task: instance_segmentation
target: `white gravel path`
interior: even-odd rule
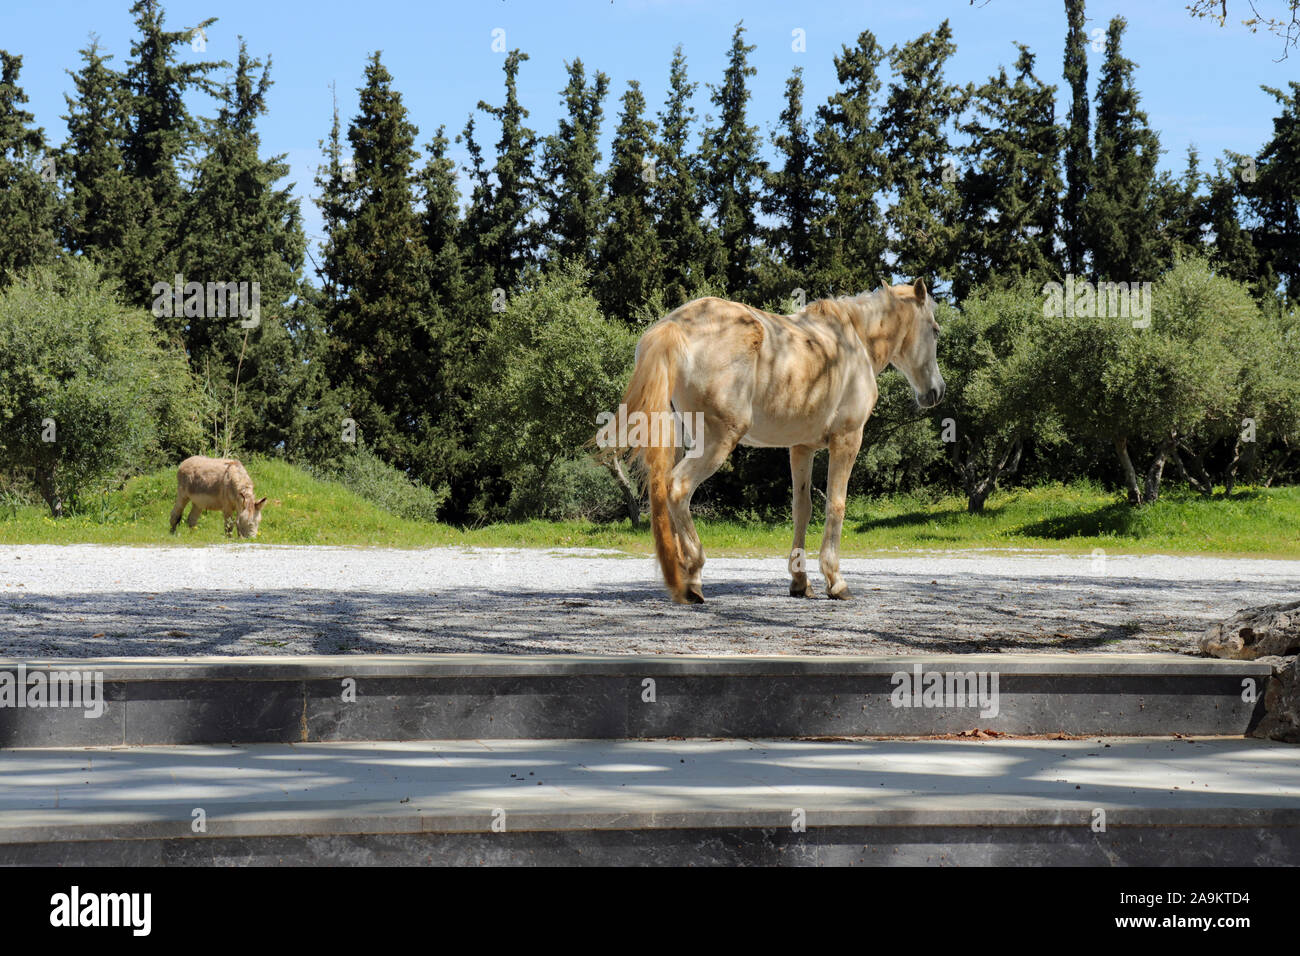
[[[1184,651],[1190,635],[1245,606],[1300,597],[1300,561],[1158,556],[1090,556],[968,551],[844,560],[843,569],[857,600],[846,602],[790,599],[785,558],[714,558],[705,565],[705,606],[674,606],[663,592],[652,560],[593,550],[443,549],[415,550],[264,546],[238,543],[211,547],[0,546],[0,656],[42,657],[494,651],[509,653],[909,653],[919,651]]]

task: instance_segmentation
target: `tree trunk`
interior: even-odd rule
[[[1123,470],[1128,496],[1129,505],[1138,506],[1142,504],[1142,492],[1138,482],[1137,475],[1127,450],[1127,439],[1123,436],[1115,436],[1114,441],[1114,446]]]
[[[1158,500],[1165,461],[1176,448],[1176,432],[1171,432],[1160,445],[1156,455],[1149,468],[1146,477],[1144,503],[1151,503]]]
[[[1183,445],[1189,456],[1190,468],[1184,463],[1176,445],[1170,456],[1180,477],[1194,490],[1206,497],[1211,497],[1214,483],[1205,468],[1202,455]]]
[[[986,499],[996,487],[997,482],[1001,476],[1014,474],[1018,468],[1024,444],[1020,438],[1016,438],[1010,444],[988,474],[976,479],[974,473],[973,463],[966,468],[966,488],[968,499],[968,514],[982,513]]]
[[[41,494],[51,511],[51,516],[57,519],[63,516],[63,503],[58,493],[55,481],[55,466],[53,462],[36,465],[35,473],[36,483]]]
[[[601,461],[608,468],[618,484],[622,493],[625,507],[633,528],[639,527],[640,521],[640,505],[639,498],[623,468],[621,462],[617,456],[608,456]]]
[[[1239,466],[1243,459],[1240,434],[1234,443],[1233,456],[1231,461],[1225,470],[1224,481],[1224,497],[1229,497],[1234,489]],[[1250,443],[1248,453],[1254,449],[1254,443]]]

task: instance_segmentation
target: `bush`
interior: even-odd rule
[[[90,263],[75,259],[27,273],[0,294],[0,460],[8,471],[28,475],[55,516],[83,507],[86,499],[109,489],[129,474],[151,469],[202,448],[207,406],[181,350],[164,346],[149,313],[124,306]]]
[[[556,463],[549,472],[547,484],[538,497],[543,503],[538,509],[536,517],[556,520],[583,519],[595,522],[617,521],[628,516],[621,492],[609,470],[587,457],[565,458]]]
[[[616,408],[632,365],[636,336],[627,327],[604,317],[589,290],[583,268],[567,262],[542,277],[537,286],[516,297],[494,319],[482,352],[478,387],[473,401],[473,421],[478,453],[500,468],[511,488],[506,517],[536,516],[555,511],[553,469],[580,455],[585,444],[595,436],[597,413]]]
[[[449,492],[445,485],[434,489],[412,479],[404,473],[381,460],[366,447],[359,445],[351,453],[341,456],[329,465],[306,465],[305,470],[319,479],[338,482],[363,499],[396,516],[409,520],[436,522],[440,510],[447,499]]]

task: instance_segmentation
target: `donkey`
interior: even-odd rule
[[[195,528],[204,510],[223,512],[225,535],[230,537],[233,524],[241,537],[256,538],[267,497],[255,500],[252,480],[238,459],[217,459],[193,455],[179,465],[177,497],[170,516],[170,532],[175,534],[187,502],[193,502],[187,521],[189,527]]]
[[[942,400],[946,388],[935,358],[939,329],[934,317],[935,302],[919,277],[912,285],[883,286],[872,293],[814,301],[794,315],[781,316],[711,296],[688,302],[651,326],[637,343],[634,371],[624,397],[626,412],[657,420],[670,413],[699,423],[693,434],[683,437],[680,428],[666,441],[662,433],[622,452],[640,459],[647,477],[656,552],[669,594],[678,603],[702,603],[703,550],[689,510],[694,490],[720,467],[737,445],[789,448],[793,490],[793,541],[790,561],[791,597],[812,596],[803,560],[806,530],[811,514],[811,476],[814,451],[829,447],[826,520],[819,561],[828,597],[844,601],[852,596],[839,570],[839,548],[849,477],[861,445],[864,426],[878,399],[877,376],[891,364],[907,378],[920,408],[932,408]],[[681,448],[688,436],[691,443],[689,455]]]

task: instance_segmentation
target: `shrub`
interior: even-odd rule
[[[632,365],[636,336],[623,324],[605,319],[587,285],[588,274],[577,264],[565,263],[543,276],[536,286],[516,297],[495,317],[483,349],[479,385],[473,400],[473,426],[479,453],[499,467],[512,488],[507,510],[511,516],[533,516],[554,510],[552,471],[560,463],[581,454],[585,444],[596,434],[596,414],[616,408]]]
[[[365,500],[403,519],[436,522],[449,493],[446,485],[433,489],[412,479],[403,472],[384,462],[366,447],[359,445],[351,452],[339,457],[329,465],[308,465],[305,469],[318,478],[338,482]]]
[[[207,407],[181,350],[164,346],[149,313],[124,306],[90,263],[74,259],[27,273],[0,294],[0,460],[7,470],[28,474],[55,517],[82,507],[88,498],[110,488],[129,474],[150,469],[202,448]]]

